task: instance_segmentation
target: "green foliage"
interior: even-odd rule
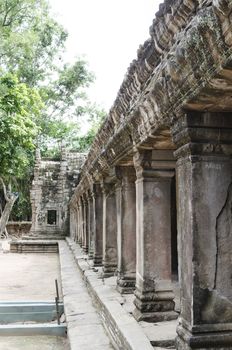
[[[48,78],[47,73],[52,71],[57,65],[54,59],[60,52],[64,48],[64,44],[67,37],[67,34],[63,27],[50,17],[48,2],[44,0],[0,0],[0,60],[1,66],[8,70],[16,71],[21,80],[32,86],[37,86],[39,82],[43,81]]]
[[[19,192],[19,196],[13,207],[10,217],[10,220],[15,221],[17,221],[30,220],[31,216],[30,195],[30,186],[28,186],[28,183],[30,183],[30,174],[28,173],[26,174],[25,174],[23,179],[18,179],[17,184],[17,192]]]
[[[48,0],[0,0],[0,135],[0,176],[9,181],[16,177],[18,184],[23,177],[28,182],[30,177],[28,173],[33,167],[33,155],[36,144],[42,148],[42,155],[55,158],[59,157],[57,145],[63,140],[75,150],[86,151],[90,146],[97,130],[106,113],[88,102],[85,90],[94,79],[93,74],[89,71],[87,63],[82,59],[78,59],[72,64],[64,64],[61,57],[64,50],[67,33],[64,29],[51,15]],[[25,203],[29,203],[29,195],[25,188],[21,186],[21,193],[14,216],[21,217],[25,214]],[[80,119],[85,120],[89,125],[89,130],[85,136],[80,136]]]
[[[84,152],[88,151],[93,141],[96,134],[102,123],[106,117],[106,113],[105,111],[94,104],[88,104],[87,107],[82,110],[77,111],[77,113],[81,118],[84,114],[85,115],[89,124],[89,128],[86,134],[82,136],[74,137],[73,138],[71,144],[73,149],[77,151]]]
[[[2,141],[0,144],[0,176],[9,177],[13,175],[16,177],[21,177],[29,163],[30,159],[29,153],[34,149],[34,142],[39,130],[35,122],[39,117],[43,104],[38,93],[34,88],[29,88],[25,83],[20,83],[15,75],[10,73],[0,76],[0,138]]]

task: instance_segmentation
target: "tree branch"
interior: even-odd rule
[[[4,195],[5,200],[8,202],[10,199],[7,195],[6,187],[4,182],[1,176],[0,178],[0,183],[2,184]]]

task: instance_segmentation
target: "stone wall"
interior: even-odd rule
[[[20,236],[25,235],[29,234],[31,227],[32,222],[25,221],[19,222],[9,221],[7,224],[7,228],[8,234],[17,237],[22,237]]]

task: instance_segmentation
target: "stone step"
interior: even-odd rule
[[[54,302],[28,302],[30,303],[24,302],[0,302],[0,324],[6,324],[18,322],[36,322],[45,323],[53,321],[57,318],[56,306]],[[59,303],[58,307],[60,316],[64,311],[63,304]]]
[[[167,321],[152,323],[150,323],[142,321],[139,322],[145,334],[146,334],[150,341],[153,347],[157,348],[158,347],[166,349],[174,349],[175,347],[176,329],[178,322],[177,320],[173,320],[171,321]]]
[[[13,253],[57,253],[58,251],[58,245],[57,241],[53,240],[42,241],[41,239],[39,240],[23,240],[11,241],[10,244],[10,251]]]
[[[66,336],[67,329],[66,324],[60,324],[62,325],[54,324],[49,324],[45,323],[43,324],[22,324],[0,325],[0,336],[19,336],[40,335],[45,335],[62,336]]]

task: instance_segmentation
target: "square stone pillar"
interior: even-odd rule
[[[83,194],[82,197],[83,216],[83,244],[82,248],[85,253],[89,252],[88,251],[89,240],[88,239],[88,204],[87,199],[85,194]]]
[[[104,277],[109,277],[114,275],[116,271],[117,267],[117,212],[116,205],[115,182],[109,182],[108,184],[105,180],[102,184],[103,194],[103,273]]]
[[[77,237],[77,241],[80,246],[81,244],[81,228],[82,224],[81,219],[81,211],[80,198],[78,198],[77,207],[77,216],[78,220],[77,223],[78,221]]]
[[[175,173],[175,161],[173,157],[173,151],[166,150],[166,151],[155,150],[153,151],[138,151],[135,153],[134,160],[137,178],[136,185],[136,214],[137,222],[136,226],[137,246],[137,252],[135,304],[136,308],[133,314],[137,320],[145,320],[151,322],[157,322],[165,320],[177,319],[177,313],[173,311],[175,305],[173,300],[174,296],[171,279],[172,275],[171,256],[171,181]]]
[[[181,307],[180,323],[177,329],[177,348],[182,350],[195,349],[232,349],[232,284],[231,280],[232,264],[232,218],[231,214],[232,202],[232,122],[231,113],[209,113],[191,112],[179,119],[173,127],[173,139],[178,148],[176,152],[177,162],[178,202],[178,237]]]
[[[74,241],[75,237],[75,213],[73,205],[70,208],[70,236]]]
[[[121,293],[132,293],[135,287],[136,257],[136,200],[135,181],[136,179],[134,167],[126,166],[116,167],[116,173],[119,181],[116,187],[116,196],[117,218],[117,234],[118,256],[117,290]]]
[[[74,209],[74,241],[77,242],[78,240],[78,207],[76,202]]]
[[[98,266],[102,265],[103,247],[103,196],[102,189],[100,184],[94,184],[93,187],[93,212],[94,210],[93,217],[94,222],[93,225],[93,256],[94,266]]]
[[[95,204],[94,202],[95,200],[93,192],[89,190],[88,193],[87,197],[88,203],[88,255],[90,259],[92,259],[94,254],[94,244],[95,220],[95,212],[94,210]]]
[[[82,228],[83,224],[82,209],[82,205],[80,197],[78,200],[78,242],[81,247],[82,247],[82,240],[83,232]]]

